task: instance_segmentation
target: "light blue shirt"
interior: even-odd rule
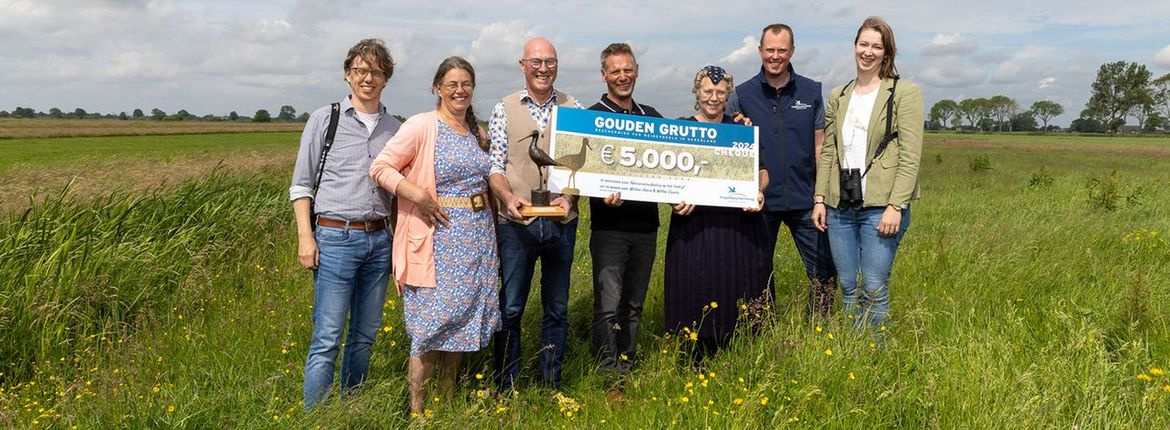
[[[386,113],[385,105],[380,105],[381,115],[372,131],[359,119],[348,96],[340,101],[341,112],[333,145],[327,156],[314,205],[317,214],[325,217],[353,221],[365,221],[388,217],[392,195],[379,187],[370,177],[369,169],[373,159],[379,155],[389,140],[399,129],[401,122]],[[312,190],[327,131],[332,106],[324,106],[313,112],[305,125],[289,191],[289,199],[313,198]]]

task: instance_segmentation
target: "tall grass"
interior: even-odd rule
[[[68,191],[21,214],[17,219],[0,224],[0,269],[4,306],[0,308],[0,361],[8,364],[0,382],[19,381],[29,376],[35,363],[70,357],[78,351],[119,342],[153,316],[170,309],[185,295],[200,296],[207,285],[193,281],[200,275],[213,270],[229,258],[245,258],[256,249],[238,247],[263,237],[265,232],[284,222],[285,204],[273,191],[281,189],[269,175],[262,180],[213,174],[170,191],[158,191],[139,196],[113,194],[90,205],[78,207],[64,203]]]
[[[430,418],[415,420],[406,413],[406,340],[397,296],[388,297],[385,324],[374,350],[371,382],[353,397],[334,397],[310,414],[300,406],[301,375],[310,327],[311,281],[295,260],[295,236],[284,197],[284,171],[201,180],[169,193],[112,197],[92,206],[40,207],[2,227],[4,319],[47,322],[3,334],[4,352],[37,349],[18,373],[7,372],[0,387],[0,424],[18,427],[341,428],[433,427],[438,428],[772,428],[795,427],[862,428],[1167,428],[1170,424],[1170,297],[1169,194],[1149,192],[1108,212],[1087,188],[1088,178],[1111,176],[1120,189],[1162,190],[1170,183],[1170,160],[1118,147],[1110,157],[1081,154],[1070,144],[1055,152],[1026,150],[1013,143],[969,147],[931,141],[923,165],[923,200],[913,206],[910,230],[899,254],[891,283],[892,317],[888,343],[879,349],[867,335],[853,332],[839,316],[810,324],[803,319],[804,274],[789,237],[781,235],[776,262],[778,285],[776,307],[755,336],[739,336],[699,374],[685,365],[691,341],[663,335],[661,265],[656,266],[646,307],[638,368],[624,383],[627,401],[609,401],[605,393],[616,381],[597,371],[587,352],[592,303],[587,214],[583,214],[572,278],[569,339],[563,395],[533,386],[541,302],[534,292],[523,324],[526,366],[518,397],[497,399],[490,395],[490,358],[486,351],[468,356],[456,398],[432,400]],[[967,164],[976,155],[985,155],[995,169],[974,173]],[[28,278],[35,277],[50,287],[34,288]]]

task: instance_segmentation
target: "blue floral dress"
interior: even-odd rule
[[[436,274],[436,288],[406,287],[403,296],[406,330],[411,339],[411,356],[417,356],[430,351],[464,352],[478,350],[489,345],[491,337],[501,324],[498,303],[498,264],[494,224],[491,210],[474,211],[469,208],[442,208],[452,221],[448,227],[437,226],[434,236],[434,254]],[[435,150],[435,169],[436,189],[438,196],[471,196],[486,191],[490,165],[488,154],[480,149],[473,134],[460,135],[439,119]]]

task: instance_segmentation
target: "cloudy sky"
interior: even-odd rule
[[[1067,113],[1055,122],[1065,126],[1082,109],[1099,65],[1120,59],[1148,65],[1155,77],[1170,72],[1170,2],[1163,0],[1131,0],[1123,2],[986,0],[982,1],[839,1],[817,2],[723,0],[716,2],[660,1],[510,1],[425,0],[332,2],[292,0],[87,0],[0,0],[0,111],[22,106],[46,112],[53,107],[104,113],[156,108],[172,113],[183,108],[197,115],[235,111],[247,116],[262,108],[274,112],[287,103],[302,112],[335,101],[347,92],[340,69],[346,50],[362,37],[385,39],[398,65],[383,98],[390,111],[407,116],[434,107],[428,84],[437,64],[448,55],[464,55],[477,67],[476,107],[485,113],[498,99],[524,84],[516,64],[525,40],[538,34],[554,41],[562,61],[557,87],[590,102],[604,93],[598,62],[599,51],[610,42],[625,41],[635,47],[641,68],[635,99],[674,117],[689,114],[693,99],[689,91],[691,77],[703,64],[721,64],[741,81],[759,72],[757,47],[760,28],[774,21],[794,26],[797,47],[793,62],[797,72],[824,82],[828,88],[849,80],[854,74],[850,45],[856,28],[867,15],[879,15],[889,20],[897,35],[898,63],[902,75],[923,85],[927,106],[938,100],[1009,95],[1025,108],[1040,98],[1062,103]]]

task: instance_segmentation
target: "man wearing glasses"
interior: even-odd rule
[[[349,313],[349,325],[340,372],[341,394],[347,394],[366,380],[371,346],[380,327],[390,269],[391,234],[387,229],[391,197],[369,177],[370,164],[400,127],[400,122],[387,113],[380,100],[382,92],[393,72],[394,63],[384,44],[377,39],[364,39],[351,48],[344,61],[344,77],[352,93],[333,106],[325,106],[314,111],[305,125],[289,191],[298,230],[298,259],[302,266],[313,271],[314,296],[312,337],[309,344],[304,377],[304,408],[310,409],[326,398],[333,384],[335,362],[340,350],[343,327]]]
[[[556,194],[549,204],[562,207],[568,214],[564,218],[523,217],[518,210],[530,203],[526,197],[531,190],[539,187],[539,169],[527,154],[533,130],[538,132],[537,145],[546,152],[549,148],[549,119],[554,106],[582,107],[575,98],[553,88],[558,69],[557,53],[549,40],[537,37],[525,43],[519,67],[525,78],[525,88],[505,97],[494,106],[489,122],[491,170],[489,184],[500,205],[497,233],[502,279],[499,302],[502,316],[502,330],[497,333],[493,342],[497,386],[502,394],[509,394],[520,371],[521,355],[521,321],[530,289],[537,259],[541,261],[541,294],[543,314],[540,336],[540,384],[559,390],[568,321],[568,294],[577,227],[576,197]]]

